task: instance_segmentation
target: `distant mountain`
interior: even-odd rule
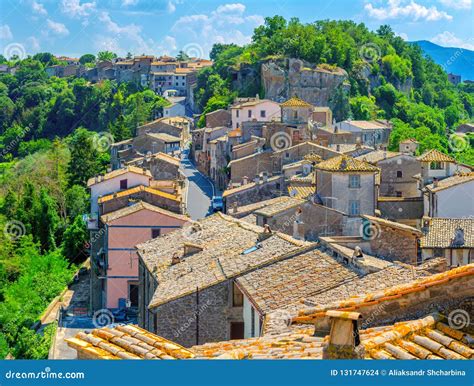
[[[474,51],[468,50],[463,48],[449,47],[443,47],[425,40],[410,42],[419,45],[425,53],[431,57],[435,62],[445,68],[446,72],[450,73],[450,72],[461,76],[462,81],[467,80],[474,80]]]

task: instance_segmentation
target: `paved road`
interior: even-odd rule
[[[188,213],[193,220],[197,220],[205,217],[210,211],[210,206],[214,188],[212,182],[205,176],[198,171],[190,160],[189,157],[189,150],[184,150],[182,156],[182,170],[187,179],[187,196],[186,200]]]

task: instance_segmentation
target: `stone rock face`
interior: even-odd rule
[[[288,99],[293,96],[297,96],[302,99],[316,106],[327,106],[334,94],[336,89],[348,79],[348,75],[343,69],[337,68],[331,71],[321,68],[315,68],[308,63],[297,59],[283,59],[285,60],[270,61],[266,62],[261,65],[261,81],[265,94],[266,98],[280,102]]]

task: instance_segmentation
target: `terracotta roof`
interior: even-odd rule
[[[274,263],[266,267],[251,272],[236,279],[237,284],[242,291],[256,307],[262,315],[274,310],[286,308],[299,302],[302,298],[306,298],[321,292],[337,287],[343,283],[353,280],[358,277],[356,273],[324,252],[318,250],[314,250],[295,257]]]
[[[267,238],[259,242],[259,246],[255,248],[264,228],[241,221],[220,213],[217,213],[194,223],[189,227],[165,235],[137,246],[139,255],[149,271],[156,273],[159,285],[149,305],[152,308],[195,292],[197,287],[202,290],[247,272],[258,267],[284,258],[289,255],[314,247],[314,244],[296,240],[286,235],[275,231]],[[187,256],[183,256],[184,243],[191,241],[200,245],[204,250]],[[176,264],[172,265],[173,256],[179,257],[181,261]]]
[[[125,190],[107,195],[99,198],[98,201],[99,204],[109,201],[113,199],[128,196],[140,192],[144,191],[148,193],[166,198],[170,200],[176,201],[180,201],[179,197],[173,194],[168,193],[160,190],[145,186],[142,185]]]
[[[314,107],[311,104],[295,96],[280,104],[281,107]]]
[[[168,154],[161,152],[157,152],[159,153],[152,154],[153,159],[154,158],[157,158],[161,160],[169,163],[179,167],[181,163],[180,159],[172,156]]]
[[[425,153],[418,157],[418,161],[419,160],[423,162],[450,162],[455,163],[456,161],[455,159],[443,153],[436,149],[432,149],[425,152]]]
[[[402,155],[402,154],[403,153],[380,150],[376,150],[360,156],[355,157],[355,159],[368,162],[372,164],[376,164],[380,161],[387,159],[393,158],[397,156]]]
[[[421,248],[474,248],[474,219],[470,218],[459,219],[451,218],[431,218],[428,230],[425,236],[421,238]],[[461,245],[453,244],[455,233],[458,228],[464,229],[464,244]]]
[[[235,188],[228,189],[224,191],[222,196],[224,197],[247,190],[253,188],[257,185],[255,182],[254,182],[249,183]],[[279,179],[281,179],[281,176],[274,176],[268,178],[267,182],[259,183],[258,185],[262,185],[273,182]],[[241,160],[242,158],[238,159]]]
[[[173,342],[153,334],[135,325],[120,325],[113,327],[107,327],[99,329],[95,329],[88,333],[84,332],[80,332],[73,338],[64,339],[68,345],[82,354],[88,359],[185,359],[194,358],[195,356],[191,351]]]
[[[151,172],[148,170],[144,170],[140,168],[133,166],[128,166],[125,168],[123,168],[112,171],[101,176],[93,177],[88,180],[87,185],[89,187],[102,182],[122,175],[129,172],[136,174],[144,175],[150,178],[152,178]]]
[[[278,197],[250,204],[243,206],[238,206],[238,212],[236,213],[252,213],[257,210],[270,205],[281,202],[286,202],[287,198],[286,196],[280,196]],[[229,209],[230,214],[232,214],[232,209]]]
[[[390,124],[388,123],[376,120],[369,121],[363,120],[352,120],[348,121],[343,121],[362,130],[373,130],[385,128],[390,128]]]
[[[370,329],[365,331],[369,336],[361,341],[366,351],[366,357],[373,359],[474,359],[474,353],[472,345],[474,337],[467,333],[461,330],[455,330],[440,320],[446,319],[438,314],[430,315],[418,320],[396,323],[380,332],[374,332]]]
[[[363,295],[355,295],[349,298],[350,293],[348,293],[345,300],[341,301],[335,302],[330,298],[322,302],[312,302],[318,304],[323,304],[323,306],[308,307],[299,311],[298,316],[293,319],[293,323],[313,323],[317,319],[325,316],[327,310],[333,310],[356,311],[360,308],[378,304],[398,298],[411,293],[424,291],[427,287],[440,286],[451,280],[455,280],[462,277],[474,275],[474,264],[471,264],[452,269],[448,271],[416,279],[404,284],[399,284],[389,287],[386,282],[384,287],[371,293],[366,293]],[[369,278],[375,278],[376,273],[365,276]],[[385,280],[391,280],[388,275]]]
[[[316,169],[327,171],[344,172],[378,172],[381,170],[367,162],[363,161],[344,155],[341,156],[337,156],[321,162],[315,165]]]
[[[169,211],[147,203],[142,201],[140,201],[133,205],[125,207],[101,216],[101,221],[105,224],[137,212],[141,210],[148,210],[165,215],[166,216],[186,221],[191,220],[187,216],[179,214],[174,213]]]
[[[307,201],[295,198],[286,196],[282,196],[282,199],[277,202],[267,205],[261,208],[256,210],[254,213],[258,215],[261,215],[265,217],[271,217],[281,212],[283,212],[289,209],[298,207]]]
[[[423,233],[419,230],[415,228],[398,222],[392,221],[378,217],[376,217],[368,215],[364,215],[360,216],[362,217],[370,221],[370,222],[374,222],[379,224],[382,226],[388,227],[394,229],[399,229],[397,230],[408,232],[417,235],[421,236],[422,234]]]
[[[181,139],[178,137],[176,137],[166,133],[146,133],[146,135],[159,140],[163,142],[180,142]]]
[[[406,139],[400,142],[402,144],[407,144],[412,143],[419,144],[419,143],[416,139],[410,138],[408,139]]]
[[[299,199],[305,199],[315,193],[315,187],[313,186],[303,185],[295,183],[290,183],[288,186],[287,191],[288,189],[288,194],[293,197]]]
[[[474,180],[474,172],[472,173],[458,174],[438,181],[437,186],[432,184],[425,186],[425,190],[426,189],[432,192],[436,192],[440,191],[462,184],[469,182]]]
[[[269,102],[277,104],[277,102],[272,101],[268,99],[262,99],[248,98],[248,100],[244,101],[239,101],[235,104],[234,104],[229,108],[234,109],[238,109],[246,107],[250,107],[260,105],[258,104]]]

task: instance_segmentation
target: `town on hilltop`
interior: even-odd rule
[[[88,70],[69,57],[67,65],[45,68],[49,76],[81,76],[94,83],[106,79],[137,82],[169,100],[161,117],[137,127],[135,137],[111,144],[109,172],[89,178],[90,212],[86,219],[90,237],[90,262],[62,306],[62,316],[50,358],[118,359],[174,359],[207,358],[248,359],[272,358],[469,359],[474,357],[472,328],[474,277],[474,243],[473,168],[436,149],[419,152],[419,142],[413,138],[400,141],[397,151],[387,150],[393,125],[383,119],[337,121],[328,103],[332,89],[344,82],[344,69],[306,68],[302,61],[290,59],[287,64],[293,80],[282,93],[272,74],[262,74],[266,97],[237,97],[226,107],[196,116],[192,97],[198,69],[213,65],[211,61],[192,58],[182,62],[170,57],[141,56],[102,62]],[[275,71],[276,63],[270,63],[267,72]]]
[[[87,59],[46,54],[0,65],[1,96],[6,125],[1,137],[2,145],[1,193],[0,224],[5,220],[5,253],[22,257],[11,262],[0,253],[0,293],[6,309],[18,318],[33,303],[40,320],[22,320],[26,333],[1,320],[0,352],[33,358],[44,357],[45,353],[33,353],[28,327],[51,339],[48,359],[474,359],[474,168],[472,161],[474,91],[471,84],[447,74],[398,37],[382,28],[376,37],[404,47],[397,53],[376,51],[376,58],[351,56],[312,61],[300,54],[261,52],[258,60],[236,45],[215,44],[209,59],[191,57],[182,52],[177,57],[146,55]],[[42,289],[46,305],[32,297],[30,305],[15,300],[25,282]],[[42,278],[38,273],[9,290],[32,260],[48,273]],[[258,28],[252,44],[269,45],[262,28],[271,28],[270,22]],[[414,57],[419,59],[426,73],[420,81]],[[423,86],[436,71],[439,82]],[[15,343],[20,334],[30,345]],[[395,72],[398,65],[406,74]]]

